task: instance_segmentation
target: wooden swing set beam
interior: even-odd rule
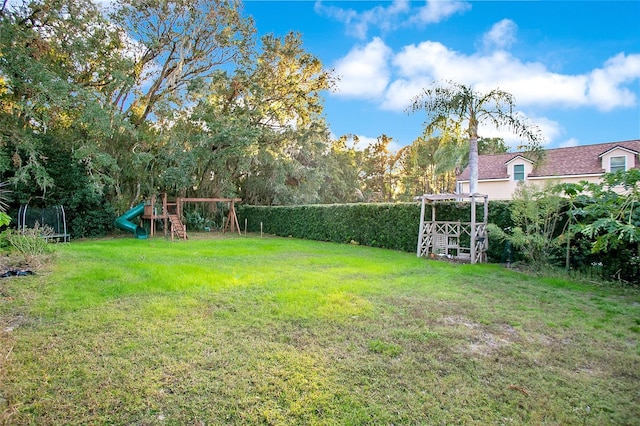
[[[202,202],[206,203],[219,202],[225,202],[229,203],[229,218],[223,228],[223,233],[226,232],[227,228],[232,232],[237,231],[240,236],[241,232],[237,217],[235,210],[235,202],[241,202],[242,198],[206,198],[180,197],[176,199],[177,209],[177,213],[179,217],[182,217],[183,205],[186,202]]]

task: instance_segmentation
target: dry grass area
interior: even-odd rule
[[[527,275],[492,265],[465,265],[419,259],[410,254],[357,246],[228,234],[224,236],[196,235],[188,241],[118,239],[76,242],[60,247],[50,271],[34,276],[0,280],[0,425],[104,424],[179,425],[229,424],[316,425],[401,424],[636,424],[640,414],[640,296],[635,291]]]

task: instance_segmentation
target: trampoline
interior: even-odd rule
[[[18,228],[21,232],[29,228],[33,228],[37,225],[43,227],[48,227],[52,229],[52,233],[42,236],[48,240],[70,242],[70,235],[67,231],[66,218],[64,209],[62,205],[44,208],[33,208],[26,205],[20,206],[18,217]]]

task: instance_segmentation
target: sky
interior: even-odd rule
[[[421,111],[410,113],[406,109],[422,89],[436,82],[453,81],[467,85],[482,93],[497,88],[514,95],[517,110],[542,130],[544,148],[553,148],[640,139],[640,0],[612,1],[437,1],[351,1],[300,0],[296,1],[244,0],[245,14],[253,17],[259,34],[285,35],[291,31],[300,33],[306,51],[318,57],[339,79],[336,90],[324,93],[325,117],[333,136],[358,135],[360,149],[383,134],[393,139],[391,149],[396,150],[411,143],[422,135],[427,115]],[[502,137],[513,151],[521,141],[507,130],[483,126],[480,130],[480,137]]]

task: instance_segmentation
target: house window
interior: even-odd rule
[[[610,173],[614,173],[618,171],[625,171],[626,169],[626,157],[624,156],[619,156],[615,157],[611,157],[610,160]]]
[[[518,165],[514,165],[514,180],[517,181],[523,181],[525,180],[525,176],[524,165],[522,164],[516,164]]]

